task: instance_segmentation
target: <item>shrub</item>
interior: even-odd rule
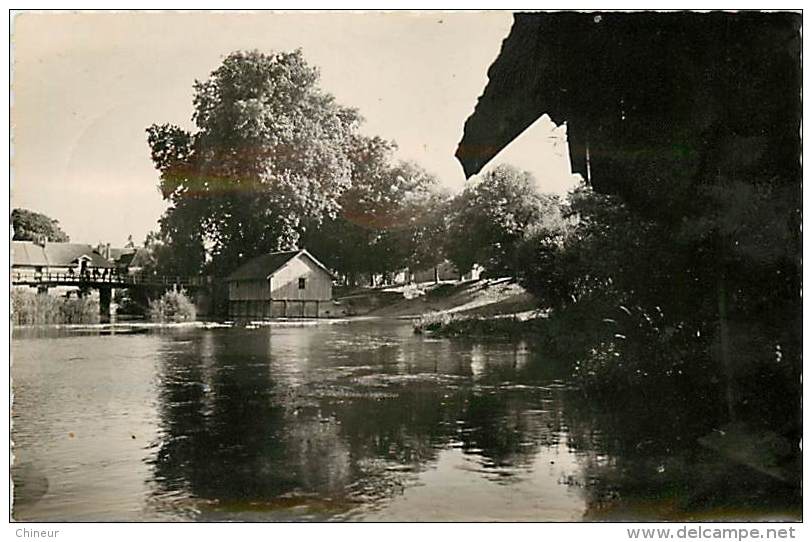
[[[536,320],[522,320],[515,317],[506,317],[496,318],[492,317],[468,316],[445,313],[435,313],[422,316],[413,323],[414,332],[419,334],[426,332],[448,337],[461,336],[468,336],[482,338],[517,338],[535,332],[537,325]]]
[[[182,289],[181,291],[169,291],[164,293],[159,299],[149,301],[148,314],[151,321],[158,322],[183,322],[194,321],[196,318],[196,310],[194,305]]]
[[[448,313],[431,313],[423,315],[418,319],[413,322],[413,328],[415,333],[432,332],[436,332],[441,330],[451,322],[454,317]]]
[[[87,297],[75,299],[70,299],[44,294],[38,294],[28,289],[14,288],[11,293],[12,309],[12,321],[14,325],[43,325],[66,324],[91,324],[98,323],[100,319],[100,312],[99,301],[94,298]]]

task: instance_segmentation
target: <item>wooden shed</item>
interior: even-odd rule
[[[230,317],[280,318],[278,317],[311,318],[335,316],[335,311],[332,299],[332,275],[327,268],[305,249],[271,253],[253,258],[241,266],[228,277],[228,311]]]

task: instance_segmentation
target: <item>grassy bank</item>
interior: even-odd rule
[[[376,288],[360,288],[336,293],[337,300],[345,307],[347,315],[352,316],[364,315],[382,317],[417,317],[434,313],[451,313],[468,316],[486,317],[519,313],[535,309],[538,305],[534,297],[509,278],[501,278],[460,282],[424,283]]]
[[[66,324],[97,324],[100,320],[100,309],[98,300],[88,297],[76,299],[69,299],[43,294],[38,294],[31,290],[25,289],[13,289],[11,293],[12,313],[12,325],[43,325]]]
[[[538,333],[542,325],[541,318],[522,318],[516,315],[510,315],[498,317],[466,316],[453,313],[436,313],[422,316],[414,321],[414,332],[420,334],[424,333],[447,337],[456,337],[465,336],[481,338],[518,338]]]

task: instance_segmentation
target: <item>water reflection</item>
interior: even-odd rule
[[[554,393],[541,386],[521,386],[514,382],[525,362],[517,361],[517,348],[511,345],[465,345],[415,338],[407,325],[365,325],[351,328],[333,326],[310,329],[238,330],[206,331],[194,342],[178,337],[168,342],[159,362],[159,427],[155,456],[149,460],[154,470],[156,503],[166,494],[209,518],[265,514],[325,518],[371,509],[415,484],[422,472],[435,467],[441,450],[458,449],[466,456],[476,456],[474,472],[484,479],[502,483],[531,466],[539,447],[557,445],[561,428],[556,409],[539,408],[554,401]]]
[[[619,400],[615,409],[597,409],[594,404],[570,395],[565,406],[565,415],[571,447],[578,457],[582,469],[566,482],[585,489],[586,507],[584,518],[591,520],[673,520],[799,519],[801,503],[800,465],[785,465],[786,470],[767,472],[761,465],[779,458],[777,450],[766,447],[767,442],[750,428],[741,434],[740,450],[733,456],[707,446],[708,435],[725,435],[728,439],[736,429],[722,423],[725,416],[716,416],[716,405],[711,402],[704,403],[672,390],[661,390],[658,397],[647,402],[647,408],[640,408],[637,403]],[[755,459],[745,448],[756,447],[763,459]]]
[[[394,520],[553,520],[603,519],[621,516],[672,517],[680,510],[718,509],[719,500],[758,510],[765,502],[741,502],[701,479],[720,480],[732,474],[750,480],[752,495],[776,494],[776,485],[745,473],[695,444],[707,427],[694,416],[672,416],[666,425],[662,412],[603,411],[566,384],[568,369],[524,343],[478,343],[415,337],[407,323],[378,321],[299,328],[193,330],[110,336],[61,332],[48,337],[17,334],[13,342],[15,401],[14,415],[16,519],[91,519],[300,520],[311,519]],[[792,491],[783,491],[773,505],[800,502]],[[663,408],[689,410],[687,405],[671,404]]]

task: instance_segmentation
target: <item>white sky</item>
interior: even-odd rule
[[[124,243],[130,233],[139,244],[166,207],[157,189],[158,175],[152,165],[144,131],[150,124],[168,122],[191,128],[193,81],[206,78],[228,53],[238,49],[285,50],[301,47],[308,62],[322,70],[321,86],[343,104],[357,107],[366,120],[362,131],[398,142],[400,157],[416,161],[456,192],[465,184],[462,169],[453,156],[464,125],[487,82],[487,72],[511,26],[512,14],[505,12],[473,13],[205,13],[24,13],[13,20],[12,206],[29,208],[58,219],[73,241]],[[565,193],[572,185],[566,146],[552,131],[555,127],[545,116],[496,158],[492,164],[507,161],[535,173],[545,191]]]

